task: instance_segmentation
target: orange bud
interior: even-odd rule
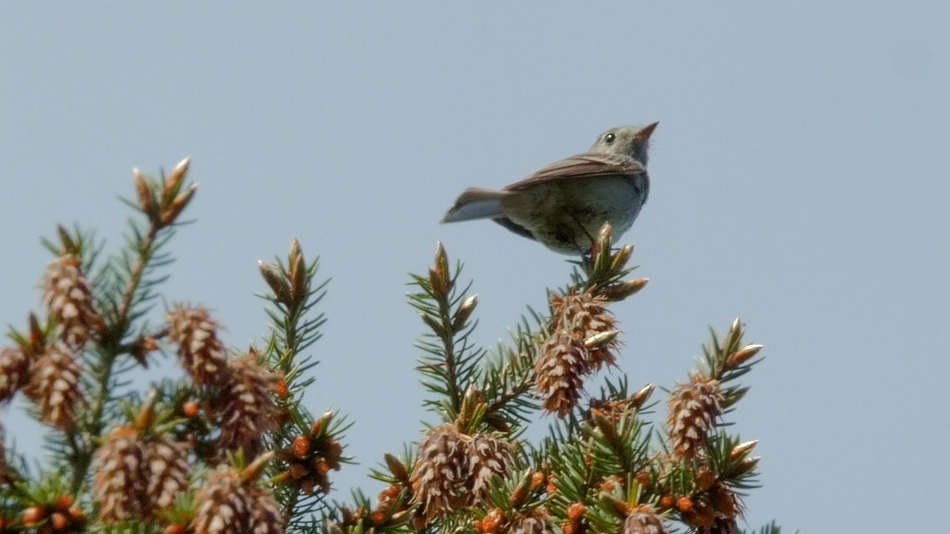
[[[499,526],[504,522],[504,513],[498,508],[492,508],[482,520],[482,529],[485,534],[492,534],[499,531]]]
[[[45,512],[42,507],[35,506],[27,508],[22,514],[21,519],[25,526],[31,526],[45,518]]]
[[[676,508],[681,512],[691,512],[693,509],[693,504],[692,500],[685,496],[679,497],[676,501]]]
[[[53,507],[58,511],[64,512],[68,512],[74,501],[72,497],[68,495],[60,495],[54,502]]]
[[[649,473],[644,471],[637,472],[636,479],[637,483],[641,486],[646,486],[650,484],[651,478]]]
[[[673,506],[673,502],[672,497],[668,495],[665,495],[660,498],[658,502],[658,506],[663,509],[671,508]]]
[[[55,530],[59,531],[65,529],[69,522],[67,516],[60,512],[56,512],[50,515],[50,525],[52,525]]]
[[[398,495],[401,490],[400,486],[396,485],[387,486],[379,495],[378,498],[381,501],[389,501],[393,499]]]
[[[182,406],[182,411],[186,417],[195,417],[198,412],[198,405],[193,401],[186,401]]]
[[[543,472],[537,471],[532,474],[531,489],[534,490],[538,489],[545,481],[546,478]]]
[[[300,458],[306,457],[310,449],[310,440],[306,436],[298,435],[292,438],[291,447],[293,454]]]
[[[83,522],[87,519],[84,511],[78,507],[74,507],[69,508],[68,512],[70,516],[74,521],[79,522]]]
[[[386,513],[382,511],[372,511],[369,516],[370,523],[375,526],[381,525],[385,522],[386,518]]]
[[[571,521],[575,521],[579,519],[583,516],[586,511],[586,506],[581,502],[574,502],[569,505],[566,511],[566,515]]]

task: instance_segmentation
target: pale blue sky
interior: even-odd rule
[[[24,325],[27,309],[38,307],[37,282],[49,257],[37,242],[60,222],[98,229],[113,251],[128,211],[115,197],[130,194],[132,166],[154,173],[191,154],[199,192],[190,213],[198,222],[182,230],[170,250],[177,256],[164,295],[212,306],[233,344],[244,345],[264,329],[256,261],[284,253],[295,236],[309,257],[322,256],[321,276],[333,278],[323,308],[330,320],[315,350],[320,378],[307,403],[317,413],[332,404],[357,421],[346,441],[362,463],[334,476],[339,488],[362,483],[370,465],[419,435],[421,390],[414,369],[420,321],[405,303],[407,272],[426,269],[437,240],[443,240],[452,258],[462,258],[480,296],[478,339],[492,345],[529,305],[543,307],[545,287],[563,285],[570,267],[562,257],[485,221],[440,227],[437,220],[466,185],[503,186],[556,159],[584,151],[606,127],[660,121],[650,155],[651,197],[625,242],[636,242],[635,261],[651,284],[638,296],[614,308],[625,330],[622,366],[634,383],[683,381],[710,325],[722,330],[738,315],[748,324],[749,341],[765,343],[766,361],[747,378],[752,391],[733,416],[743,437],[760,440],[764,486],[747,500],[752,527],[774,518],[787,528],[819,532],[934,532],[946,527],[948,412],[950,169],[946,160],[950,114],[950,3],[936,2],[796,2],[777,7],[747,1],[726,6],[684,2],[583,4],[482,2],[464,7],[436,4],[324,5],[304,8],[204,3],[5,4],[0,23],[0,237],[0,324]]]

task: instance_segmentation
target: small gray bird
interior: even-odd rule
[[[649,139],[658,122],[641,128],[625,126],[611,129],[600,135],[589,151],[545,166],[523,180],[498,190],[475,188],[466,189],[442,219],[442,223],[489,218],[518,234],[538,241],[556,252],[567,254],[583,254],[590,248],[604,223],[609,221],[616,239],[632,226],[648,196],[649,180],[646,168]]]

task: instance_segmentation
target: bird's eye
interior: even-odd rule
[[[613,142],[615,139],[615,134],[611,133],[609,133],[605,135],[604,141],[609,144]]]

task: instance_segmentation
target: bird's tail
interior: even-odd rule
[[[454,205],[444,216],[441,221],[443,223],[456,222],[477,219],[504,217],[501,207],[501,200],[512,193],[511,192],[478,188],[468,188],[457,199]]]

